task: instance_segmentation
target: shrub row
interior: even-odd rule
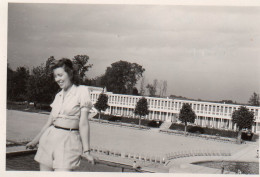
[[[207,134],[210,135],[218,135],[224,137],[236,138],[237,136],[237,132],[228,130],[223,130],[211,128],[195,126],[188,125],[187,127],[187,131],[191,133]],[[182,124],[173,123],[170,127],[170,129],[175,130],[185,131],[184,130],[184,125]]]
[[[191,133],[205,134],[210,135],[217,135],[223,137],[236,138],[238,134],[236,131],[226,130],[217,129],[205,127],[194,126],[188,125],[187,127],[187,131]],[[252,133],[253,134],[248,135],[247,133],[243,132],[241,137],[242,137],[243,140],[250,140],[256,141],[254,140],[258,138],[258,136]],[[175,130],[184,131],[185,127],[183,124],[181,124],[173,123],[170,127],[169,129]]]
[[[29,104],[26,102],[14,102],[8,101],[7,104],[7,109],[22,110],[27,109],[28,111],[32,110],[30,111],[36,112],[36,110],[46,111],[50,112],[51,110],[50,104],[41,103],[31,104],[27,105]]]
[[[139,119],[137,118],[133,118],[123,117],[119,116],[121,117],[110,115],[103,115],[102,113],[101,118],[103,120],[112,121],[116,122],[114,121],[119,121],[123,123],[129,123],[138,125],[139,123]],[[149,120],[143,119],[141,121],[141,125],[151,127],[155,127],[159,128],[162,123],[162,121]],[[97,119],[98,119],[99,115],[98,114],[93,117]]]

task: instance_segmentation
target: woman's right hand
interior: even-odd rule
[[[30,142],[26,145],[26,149],[32,149],[36,148],[37,144],[38,143],[36,143],[32,141]]]
[[[96,160],[89,152],[87,153],[83,153],[83,155],[82,156],[90,163],[94,165],[95,164],[95,160]]]

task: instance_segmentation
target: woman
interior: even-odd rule
[[[55,80],[62,90],[56,94],[54,101],[51,105],[52,109],[50,116],[47,122],[36,137],[31,142],[26,145],[26,148],[34,149],[39,142],[39,147],[36,154],[35,159],[40,165],[40,171],[71,171],[78,167],[82,156],[86,158],[89,162],[94,163],[94,159],[90,153],[90,129],[88,120],[89,112],[92,107],[89,90],[86,86],[78,86],[76,82],[76,75],[71,60],[67,59],[62,59],[57,61],[56,61],[52,68]]]

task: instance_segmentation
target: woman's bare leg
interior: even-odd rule
[[[40,163],[40,171],[53,171],[53,168],[52,168]]]

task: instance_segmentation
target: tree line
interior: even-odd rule
[[[7,70],[7,100],[12,101],[25,101],[39,103],[51,103],[54,98],[55,94],[59,91],[59,87],[54,80],[52,71],[51,66],[55,60],[55,56],[50,56],[46,61],[39,66],[33,67],[30,71],[28,67],[24,66],[17,67],[16,70],[12,70],[8,63]],[[85,73],[92,68],[93,64],[89,64],[89,56],[85,55],[76,55],[71,59],[75,67],[74,68],[76,71],[78,79],[80,85],[85,85],[101,87],[106,87],[107,91],[120,94],[130,94],[139,95],[138,90],[135,86],[140,78],[142,78],[143,74],[145,70],[142,66],[136,63],[132,63],[125,61],[121,60],[111,64],[111,66],[107,67],[105,73],[95,78],[89,79]]]
[[[106,87],[107,91],[120,94],[137,95],[155,97],[166,97],[167,87],[167,80],[162,80],[154,79],[152,83],[146,83],[145,76],[142,74],[146,71],[141,65],[121,60],[113,63],[107,67],[104,74],[94,78],[87,78],[86,72],[92,68],[93,64],[89,64],[89,55],[76,55],[71,59],[74,65],[78,75],[80,85],[86,85],[100,87]],[[59,86],[55,83],[51,69],[51,65],[55,60],[55,56],[50,56],[46,61],[39,66],[34,67],[31,71],[27,66],[20,66],[15,69],[17,70],[12,70],[8,63],[7,68],[7,100],[12,101],[25,101],[39,103],[49,103],[53,100],[55,95],[59,90]],[[260,95],[254,92],[247,103],[253,106],[260,106],[259,96]],[[231,100],[224,100],[216,102],[235,104],[237,103]],[[171,95],[170,98],[177,99],[188,99],[188,98],[180,96]],[[140,79],[140,87],[138,91],[136,86]],[[193,98],[188,100],[194,100]]]

